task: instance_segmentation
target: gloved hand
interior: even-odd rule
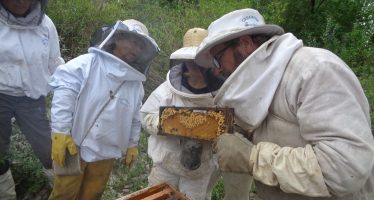
[[[63,166],[65,165],[65,154],[67,150],[72,155],[78,154],[77,153],[77,149],[72,137],[71,136],[71,135],[60,133],[52,133],[52,160],[56,162],[58,165]]]
[[[250,157],[253,144],[242,135],[237,133],[233,134],[226,134],[219,136],[214,146],[214,152],[216,152],[218,157],[218,163],[221,170],[227,172],[252,173],[253,164],[254,163],[250,164]]]
[[[138,147],[136,146],[128,148],[126,154],[125,159],[122,160],[123,164],[130,168],[137,158],[139,153],[138,151]]]

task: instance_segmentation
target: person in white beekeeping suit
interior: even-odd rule
[[[52,114],[52,159],[55,166],[64,167],[67,154],[74,155],[78,153],[80,157],[80,165],[81,173],[76,175],[55,175],[53,189],[49,199],[100,199],[112,170],[114,159],[123,158],[123,163],[129,168],[138,156],[138,143],[141,129],[140,112],[144,91],[142,82],[146,80],[146,76],[152,60],[160,51],[155,41],[151,38],[145,25],[136,20],[131,19],[123,21],[117,21],[114,25],[103,27],[94,34],[92,46],[88,49],[88,53],[73,59],[64,65],[58,67],[49,84],[53,87]]]
[[[217,154],[220,170],[230,172],[243,172],[253,175],[258,199],[271,200],[305,200],[309,199],[360,200],[374,199],[374,142],[371,128],[369,105],[359,81],[353,72],[338,56],[327,50],[319,48],[307,47],[291,33],[284,33],[283,29],[276,25],[265,24],[263,17],[257,10],[246,8],[228,13],[211,23],[208,29],[208,35],[199,47],[195,60],[200,65],[212,69],[214,74],[226,80],[217,92],[213,102],[218,106],[234,107],[236,123],[246,132],[250,134],[250,141],[238,134],[223,134],[217,140],[214,150]]]
[[[60,64],[65,63],[61,57],[58,36],[56,28],[51,19],[44,13],[47,6],[47,0],[25,0],[21,1],[9,0],[0,0],[0,199],[16,199],[15,185],[12,176],[10,168],[11,163],[11,158],[9,154],[10,139],[12,131],[12,117],[31,146],[36,156],[42,164],[45,172],[52,173],[52,162],[50,156],[51,150],[50,127],[46,109],[46,102],[45,98],[48,94],[50,90],[48,83],[51,75]]]
[[[170,69],[166,77],[166,81],[153,91],[148,98],[141,109],[142,123],[143,127],[150,135],[148,142],[148,153],[153,162],[153,166],[148,179],[150,186],[162,182],[166,182],[170,184],[186,195],[191,200],[199,200],[210,199],[213,187],[219,176],[219,172],[217,168],[215,159],[212,155],[212,145],[210,142],[171,136],[157,135],[159,120],[159,110],[160,106],[213,107],[213,97],[212,93],[219,87],[222,82],[218,79],[211,80],[209,86],[206,79],[212,79],[214,76],[209,75],[209,71],[202,68],[194,63],[195,54],[198,46],[202,40],[207,36],[207,30],[200,28],[191,28],[185,34],[183,40],[183,47],[177,50],[170,55]],[[237,174],[229,173],[233,175],[225,177],[225,197],[227,199],[247,199],[252,178],[246,174]],[[231,190],[226,189],[231,184]],[[241,185],[235,185],[240,181]]]

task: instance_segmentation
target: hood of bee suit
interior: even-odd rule
[[[196,94],[192,93],[182,86],[182,80],[181,82],[183,70],[182,69],[182,64],[174,66],[170,69],[166,76],[166,83],[171,92],[176,95],[172,95],[178,98],[175,99],[187,99],[180,101],[174,102],[176,106],[214,106],[213,102],[214,92],[204,93],[200,94]],[[179,104],[182,103],[183,101],[183,104]]]
[[[142,49],[141,53],[135,61],[127,64],[147,77],[149,70],[150,66],[153,59],[159,54],[160,50],[157,44],[154,39],[149,36],[149,33],[145,25],[138,21],[133,19],[122,21],[117,21],[115,24],[102,27],[94,33],[93,38],[90,45],[96,47],[105,51],[105,47],[112,44],[116,42],[114,36],[117,34],[121,34],[125,37],[129,37],[136,38],[144,44],[144,48]]]
[[[5,8],[1,2],[0,3],[0,21],[4,22],[6,24],[15,28],[25,29],[26,28],[36,28],[42,21],[44,17],[47,4],[47,0],[33,0],[30,9],[29,13],[24,17],[15,17],[10,11]]]

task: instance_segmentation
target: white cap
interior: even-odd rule
[[[263,34],[271,36],[275,35],[279,35],[284,33],[284,31],[281,27],[276,25],[266,24],[263,17],[258,11],[253,9],[248,8],[246,9],[236,10],[224,15],[210,24],[208,28],[208,35],[203,41],[197,51],[195,62],[201,66],[209,68],[214,67],[213,62],[213,58],[210,52],[211,48],[217,45],[244,35],[248,35]]]

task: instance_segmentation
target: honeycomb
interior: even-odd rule
[[[227,109],[203,108],[179,107],[164,107],[160,112],[160,134],[168,134],[187,137],[197,139],[209,140],[213,140],[220,135],[225,132],[231,131],[227,129],[231,128],[232,120],[226,120],[228,119],[232,119],[233,112],[227,115]]]

